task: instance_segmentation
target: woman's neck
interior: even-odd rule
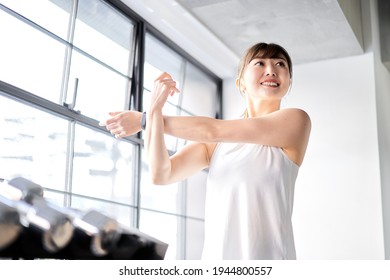
[[[248,103],[247,109],[248,115],[248,117],[260,117],[276,111],[281,109],[280,108],[280,103],[282,103],[278,100],[277,102],[276,100],[268,101],[263,100],[255,104],[254,102]]]

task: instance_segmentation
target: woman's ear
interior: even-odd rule
[[[238,90],[242,93],[245,91],[245,86],[243,84],[242,79],[238,78],[236,80],[236,86]]]

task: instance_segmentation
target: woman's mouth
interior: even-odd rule
[[[272,81],[265,81],[261,83],[261,85],[269,87],[278,87],[279,85],[279,83]]]

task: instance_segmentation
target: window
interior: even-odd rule
[[[202,247],[206,172],[197,174],[185,181],[167,186],[156,186],[150,183],[143,145],[142,134],[118,140],[97,123],[108,116],[108,112],[136,108],[148,109],[154,79],[162,70],[171,73],[178,82],[181,93],[170,98],[164,109],[164,115],[199,115],[213,117],[217,116],[218,92],[221,81],[200,66],[191,58],[140,19],[133,19],[131,10],[121,10],[109,1],[99,0],[17,0],[0,0],[0,35],[2,39],[0,46],[0,178],[9,179],[19,175],[43,186],[47,199],[61,206],[87,210],[92,208],[107,214],[126,226],[137,227],[142,231],[169,244],[166,259],[199,259]],[[185,140],[166,136],[167,147],[172,154],[186,144]],[[140,70],[136,63],[143,65],[143,84],[136,88],[133,73]],[[141,53],[145,55],[139,62],[135,57]],[[140,23],[146,25],[146,32],[139,28]],[[135,100],[142,100],[142,104],[132,104]],[[140,40],[141,36],[144,40],[144,50]]]
[[[34,94],[56,103],[60,102],[64,63],[66,49],[66,45],[47,35],[39,29],[37,25],[31,25],[27,24],[22,20],[22,16],[5,9],[0,9],[0,37],[3,39],[0,47],[0,59],[1,63],[0,72],[0,76],[2,81],[9,83]],[[23,8],[23,3],[31,1],[8,1],[16,6],[16,2]],[[63,19],[63,16],[58,17]]]
[[[0,116],[3,133],[0,137],[1,144],[0,159],[1,172],[0,177],[7,178],[22,176],[45,187],[45,194],[61,205],[85,210],[91,207],[113,215],[127,225],[135,225],[134,212],[136,206],[135,190],[138,184],[134,179],[136,166],[134,159],[139,147],[130,141],[119,141],[97,125],[99,120],[107,118],[108,111],[124,110],[130,106],[130,90],[132,78],[133,56],[135,46],[134,37],[134,22],[105,2],[97,0],[92,1],[82,0],[74,1],[56,0],[44,1],[40,0],[32,2],[27,0],[12,1],[4,0],[0,6],[0,35],[4,40],[0,47],[0,80],[15,87],[15,91],[1,93]]]
[[[12,178],[18,176],[22,176],[43,186],[50,186],[53,190],[65,191],[65,179],[67,150],[68,124],[66,120],[57,117],[0,95],[0,127],[1,131],[0,138],[0,177],[5,178]]]

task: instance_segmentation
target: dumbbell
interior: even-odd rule
[[[44,193],[43,188],[39,185],[21,177],[17,177],[3,184],[0,190],[0,194],[12,200],[16,201],[20,201],[22,200],[32,205],[32,200],[37,197],[42,198]]]
[[[43,189],[41,186],[21,177],[17,177],[9,181],[8,184],[2,184],[2,188],[0,192],[3,196],[16,202],[16,207],[19,208],[21,222],[24,226],[37,233],[41,237],[42,245],[48,252],[53,253],[58,251],[66,246],[72,238],[74,230],[70,217],[57,206],[47,203],[43,197]],[[24,206],[26,202],[29,206]]]
[[[20,223],[20,219],[18,210],[14,207],[4,198],[0,195],[0,250],[4,249],[10,245],[16,240],[19,235],[21,231],[22,227]]]
[[[75,237],[73,241],[79,247],[86,251],[85,258],[90,253],[95,256],[100,257],[104,256],[110,253],[110,248],[115,247],[116,242],[119,240],[121,233],[120,227],[117,221],[95,210],[91,210],[84,212],[73,210],[69,210],[69,215],[73,216],[73,224],[75,228]]]

